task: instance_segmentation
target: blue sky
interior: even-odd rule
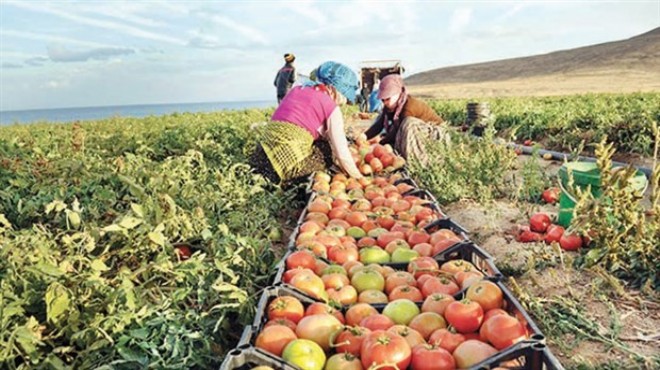
[[[325,60],[340,61],[358,70],[361,60],[401,59],[408,75],[435,68],[539,54],[628,38],[660,26],[660,1],[585,2],[567,1],[300,1],[119,1],[24,1],[0,0],[0,110],[116,105],[252,100],[275,100],[274,75],[283,62],[282,53],[293,52],[300,72],[306,73]]]

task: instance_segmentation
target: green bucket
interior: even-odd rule
[[[592,162],[571,162],[563,165],[559,170],[559,184],[561,189],[558,219],[557,224],[567,228],[570,224],[574,215],[573,210],[577,202],[576,197],[567,190],[568,178],[568,172],[571,171],[573,175],[574,186],[578,187],[583,190],[590,188],[591,193],[595,198],[599,198],[602,193],[600,181],[600,171],[596,163]],[[643,172],[638,171],[630,182],[630,186],[634,189],[644,193],[648,184],[647,179]]]

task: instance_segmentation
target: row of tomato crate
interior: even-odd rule
[[[291,282],[287,272],[291,270],[287,262],[299,250],[297,240],[301,233],[301,228],[307,220],[310,206],[320,195],[311,191],[308,205],[301,213],[297,226],[291,236],[287,252],[278,265],[273,284],[263,292],[253,324],[246,327],[238,346],[226,356],[221,369],[250,369],[260,365],[278,369],[297,369],[296,364],[284,360],[282,352],[275,350],[278,356],[263,350],[263,335],[273,319],[270,314],[276,302],[284,297],[293,298],[302,305],[302,315],[291,329],[306,333],[306,337],[315,336],[309,332],[319,331],[323,335],[321,327],[332,327],[344,331],[360,323],[346,318],[356,316],[351,308],[364,307],[365,303],[357,303],[353,298],[346,302],[335,302],[334,308],[326,304],[328,297]],[[431,209],[437,217],[424,225],[423,230],[430,234],[440,230],[449,230],[461,238],[454,244],[431,256],[418,260],[434,260],[438,267],[454,263],[468,263],[482,276],[483,284],[496,287],[501,295],[501,307],[509,317],[514,317],[524,330],[524,340],[516,340],[515,344],[503,347],[478,363],[470,362],[469,369],[487,369],[499,367],[517,369],[562,369],[562,367],[545,345],[545,337],[512,294],[501,282],[502,275],[495,265],[491,256],[470,240],[467,231],[444,214],[431,194],[419,188],[413,180],[405,176],[394,183],[407,184],[410,189],[403,194],[409,197],[414,196],[425,200],[424,206]],[[405,297],[406,305],[399,304],[400,299],[383,299],[384,293],[376,299],[367,300],[374,320],[367,325],[377,330],[381,328],[384,312],[390,317],[410,316],[409,310],[423,318],[415,322],[415,327],[425,333],[425,341],[431,334],[430,329],[441,329],[442,335],[448,320],[442,319],[443,324],[434,328],[435,322],[426,318],[438,316],[421,314],[434,311],[425,309],[425,303],[434,299],[432,291],[416,296]],[[340,354],[333,345],[325,349],[322,368],[350,368],[351,358]],[[411,261],[387,261],[378,264],[379,268],[388,269],[382,273],[394,276],[425,270],[410,270]],[[326,323],[314,323],[315,319],[302,320],[306,313],[318,312],[319,306],[337,316],[341,321]],[[432,366],[405,364],[413,368],[444,368],[440,360],[428,353],[416,357]],[[450,291],[442,291],[449,294],[452,302],[460,302],[470,294],[469,288],[456,286]],[[317,275],[322,275],[325,268],[333,274],[333,262],[324,256],[316,256],[316,261],[320,261]],[[467,349],[463,357],[470,357],[475,351],[480,352],[481,348]],[[405,332],[407,327],[398,319],[395,326]],[[360,353],[355,353],[354,361],[360,358]],[[301,320],[305,327],[296,328]],[[311,361],[317,355],[307,354]],[[311,369],[319,365],[310,363]],[[276,336],[287,336],[278,332]],[[291,352],[285,357],[292,358]],[[304,347],[297,352],[305,352]],[[453,326],[459,323],[449,322]],[[261,346],[256,342],[262,340]]]

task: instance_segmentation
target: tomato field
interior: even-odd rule
[[[287,240],[302,211],[336,216],[342,220],[327,231],[354,237],[358,253],[326,237],[325,249],[302,237],[299,245],[344,264],[356,258],[369,263],[408,263],[416,257],[440,253],[454,244],[437,239],[430,244],[423,233],[400,236],[408,230],[391,231],[395,220],[389,212],[367,217],[366,202],[355,202],[358,187],[370,202],[396,191],[403,202],[391,201],[388,207],[396,210],[397,220],[427,224],[446,215],[468,229],[470,238],[491,254],[504,279],[496,284],[521,303],[565,368],[653,368],[659,365],[657,326],[660,320],[656,261],[660,258],[659,185],[660,173],[657,164],[644,199],[620,192],[608,195],[614,205],[596,204],[586,197],[577,204],[584,212],[576,217],[575,232],[599,231],[590,247],[573,253],[543,242],[520,243],[508,227],[527,223],[536,212],[557,213],[556,207],[542,202],[544,190],[556,185],[556,166],[537,157],[517,157],[512,150],[490,141],[456,138],[453,147],[430,147],[444,162],[407,166],[411,178],[443,207],[440,211],[424,206],[425,196],[403,199],[410,183],[404,182],[367,194],[367,186],[344,181],[334,189],[320,185],[313,191],[334,196],[350,193],[356,208],[348,212],[326,197],[314,203],[301,196],[305,188],[283,189],[252,173],[247,161],[255,143],[249,126],[270,117],[269,109],[203,114],[178,114],[140,119],[116,118],[93,122],[0,127],[0,369],[65,369],[218,368],[227,354],[239,343],[243,329],[263,314],[260,296],[277,280],[295,279],[284,275],[282,261],[290,262],[290,269],[306,268],[307,256],[292,257]],[[660,93],[532,99],[494,99],[490,102],[499,136],[537,140],[548,148],[597,154],[607,163],[607,152],[596,145],[605,135],[620,153],[657,157],[657,126],[660,119]],[[304,274],[294,280],[300,290],[347,303],[380,281],[371,271],[351,285],[337,272],[326,280],[335,287],[356,285],[360,289],[319,289],[317,278]],[[455,127],[464,123],[466,101],[432,101],[432,107]],[[424,300],[436,290],[462,289],[458,276],[418,286]],[[383,288],[364,299],[386,306],[395,287]],[[612,320],[589,316],[589,303],[605,307]],[[445,227],[441,239],[461,241],[460,229]],[[423,302],[403,286],[394,298]],[[478,353],[492,350],[473,343],[459,352]],[[407,320],[395,306],[387,311],[401,323]],[[528,328],[511,340],[520,341],[535,331]],[[621,322],[635,316],[646,317],[627,326]],[[493,337],[489,346],[507,348]],[[500,325],[522,325],[499,318]],[[379,160],[368,165],[378,169],[383,163]],[[301,351],[314,347],[301,342]],[[439,355],[423,352],[419,358]],[[401,282],[410,277],[399,273]],[[399,339],[374,339],[395,342]]]

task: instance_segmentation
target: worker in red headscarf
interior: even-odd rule
[[[380,144],[390,144],[406,159],[414,158],[425,161],[422,138],[426,138],[438,140],[446,137],[442,118],[425,102],[408,94],[402,78],[399,74],[391,74],[386,76],[381,80],[378,95],[384,106],[382,111],[373,124],[364,132],[368,139],[381,135]]]

